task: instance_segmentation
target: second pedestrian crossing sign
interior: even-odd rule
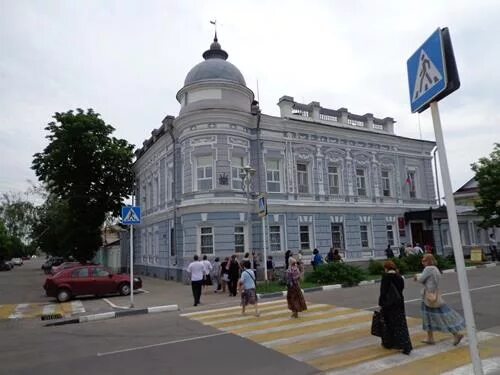
[[[141,212],[140,207],[136,206],[128,206],[126,207],[122,207],[121,214],[122,220],[122,224],[127,225],[140,224],[141,220]]]

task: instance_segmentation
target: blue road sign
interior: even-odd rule
[[[122,220],[122,224],[127,225],[140,224],[141,220],[141,211],[140,207],[136,206],[128,206],[126,207],[122,207],[121,212]]]
[[[426,106],[435,98],[447,88],[448,80],[446,66],[444,46],[442,36],[442,32],[439,27],[408,60],[407,65],[411,111],[414,113]]]

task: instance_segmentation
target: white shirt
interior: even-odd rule
[[[193,261],[188,265],[187,270],[191,275],[191,281],[198,281],[203,280],[204,272],[204,266],[202,262],[200,261]]]
[[[422,254],[424,253],[422,248],[418,246],[416,246],[413,248],[414,254]]]
[[[203,260],[202,263],[204,267],[204,271],[205,275],[209,275],[212,269],[212,267],[211,263],[207,260]]]

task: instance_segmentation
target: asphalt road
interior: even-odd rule
[[[252,342],[241,337],[226,333],[180,316],[176,313],[161,313],[57,327],[44,327],[41,321],[33,319],[9,320],[0,321],[0,374],[140,374],[147,373],[174,374],[214,374],[218,373],[255,374],[275,374],[279,372],[290,374],[315,374],[319,371],[306,364]],[[500,267],[468,271],[468,275],[478,329],[500,333],[499,295],[500,291]],[[311,293],[306,296],[308,302],[325,303],[344,307],[370,308],[377,304],[379,286],[375,284],[361,287]],[[29,283],[34,281],[38,283],[41,275],[36,275],[35,267],[22,267],[9,272],[18,272],[19,279],[13,285],[6,282],[6,273],[0,273],[0,303],[16,303],[35,298],[46,300],[40,290]],[[447,303],[457,310],[461,311],[456,274],[448,274],[443,276],[442,287]],[[419,317],[420,286],[407,279],[405,293],[408,316]]]

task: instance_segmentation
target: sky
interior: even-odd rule
[[[337,109],[343,107],[356,114],[373,113],[377,118],[394,117],[396,135],[420,139],[435,140],[430,109],[419,115],[410,112],[406,61],[438,27],[449,27],[462,87],[439,103],[441,118],[453,189],[457,189],[474,176],[469,165],[492,152],[495,142],[500,142],[500,89],[499,59],[500,55],[500,1],[387,1],[237,0],[222,1],[84,0],[63,1],[45,0],[0,0],[0,193],[24,191],[36,177],[30,168],[34,153],[42,151],[47,144],[45,127],[54,113],[79,108],[92,108],[117,130],[114,135],[140,147],[166,115],[178,116],[180,106],[175,97],[190,69],[202,60],[201,54],[209,47],[215,31],[209,20],[217,20],[219,42],[229,54],[229,61],[238,67],[244,76],[248,87],[257,93],[263,113],[279,116],[278,99],[286,94],[303,103],[320,102],[323,107]]]

